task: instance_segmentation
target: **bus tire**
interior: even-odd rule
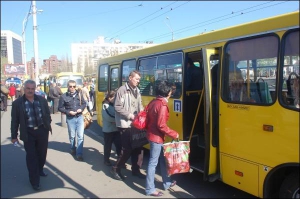
[[[280,188],[279,197],[280,198],[299,198],[299,172],[293,172],[284,180]]]

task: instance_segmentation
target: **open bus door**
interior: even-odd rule
[[[213,129],[213,126],[218,126],[218,122],[215,120],[219,117],[216,115],[218,108],[217,109],[218,104],[217,101],[212,101],[218,99],[217,94],[214,97],[212,90],[213,90],[212,81],[211,71],[214,60],[216,56],[219,57],[220,55],[218,49],[202,49],[203,57],[203,61],[204,83],[203,87],[204,91],[204,124],[205,146],[204,169],[204,175],[203,177],[205,181],[207,180],[212,182],[218,179],[220,175],[219,172],[218,144],[215,139],[218,135],[217,130],[219,129]],[[214,92],[217,93],[219,92]]]

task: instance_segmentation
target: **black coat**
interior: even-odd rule
[[[18,130],[20,130],[20,140],[25,141],[29,140],[28,139],[27,124],[27,115],[25,111],[25,103],[26,99],[24,94],[23,96],[17,99],[12,103],[11,120],[11,139],[17,139],[18,134]],[[41,106],[43,124],[46,129],[52,133],[51,121],[52,121],[47,101],[44,97],[36,95],[34,95],[35,99],[37,99],[39,102]]]

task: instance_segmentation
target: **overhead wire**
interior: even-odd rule
[[[174,36],[176,34],[177,34],[192,30],[203,26],[208,25],[219,22],[225,20],[242,15],[242,14],[246,14],[269,7],[271,7],[279,4],[286,3],[287,1],[267,6],[253,10],[247,12],[243,12],[243,11],[255,8],[256,7],[260,6],[274,2],[275,1],[272,1],[264,3],[258,5],[243,9],[238,11],[232,12],[229,14],[228,14],[218,17],[202,22],[189,26],[173,31]],[[161,35],[160,35],[144,40],[146,41],[153,40],[151,41],[155,40],[169,36],[172,33],[166,33]],[[211,21],[214,21],[210,23],[207,23]],[[200,25],[200,24],[204,24],[205,25]],[[235,15],[236,16],[231,16],[233,15]],[[231,17],[229,17],[226,16],[230,16]],[[225,17],[227,17],[227,18],[223,18]],[[224,19],[221,19],[222,18]],[[221,20],[218,20],[219,19]]]
[[[27,18],[28,20],[28,16],[30,15],[30,13],[32,6],[32,1],[31,1],[29,9],[27,13],[26,19]],[[26,22],[24,30],[26,30],[27,25],[28,21],[27,19]]]
[[[115,38],[116,36],[117,33],[121,32],[121,31],[126,29],[143,20],[155,14],[168,7],[177,2],[176,0],[175,2],[173,2],[164,7],[162,7],[158,10],[154,12],[139,20],[127,26],[126,27],[119,30],[112,34],[112,35],[116,35],[114,36],[109,38]]]
[[[182,5],[186,4],[190,2],[189,0],[188,2],[186,2],[174,8],[171,8],[170,10],[163,13],[145,22],[139,25],[138,25],[131,29],[122,33],[122,34],[117,35],[117,37],[126,33],[133,30],[134,29],[143,25],[161,16],[178,8],[179,7],[184,6]]]

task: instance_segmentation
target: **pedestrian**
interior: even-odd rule
[[[6,85],[1,83],[1,111],[7,111],[7,102],[9,91],[9,90],[6,86]]]
[[[46,93],[41,90],[41,85],[40,84],[36,86],[35,94],[38,95],[39,95],[45,98],[46,100],[47,98]]]
[[[115,98],[114,106],[115,108],[115,117],[116,125],[120,131],[121,137],[122,149],[121,154],[115,165],[112,167],[111,172],[114,178],[118,180],[123,180],[125,179],[121,172],[121,168],[122,168],[131,155],[131,161],[132,165],[131,169],[132,171],[132,175],[141,178],[145,179],[145,177],[140,171],[140,167],[138,164],[138,157],[142,151],[142,147],[134,148],[134,150],[131,146],[131,124],[135,116],[139,112],[143,110],[143,107],[141,99],[141,95],[139,90],[137,86],[138,86],[141,77],[139,71],[133,70],[135,71],[130,72],[128,82],[126,83],[118,89]]]
[[[68,129],[70,144],[71,154],[74,155],[76,154],[76,157],[78,161],[83,161],[83,153],[84,131],[84,119],[82,113],[82,112],[86,106],[86,104],[84,100],[83,99],[82,94],[77,91],[76,88],[76,82],[73,80],[69,80],[67,84],[68,87],[68,91],[61,96],[59,100],[59,103],[58,110],[63,113],[66,114],[66,120]],[[77,149],[76,146],[75,141],[75,137],[77,137]]]
[[[83,97],[86,102],[87,106],[87,110],[89,111],[92,116],[93,116],[93,109],[92,111],[89,107],[89,102],[91,101],[89,91],[87,87],[88,86],[86,82],[83,84],[83,87],[81,89]]]
[[[21,98],[21,88],[20,84],[16,84],[16,90],[15,99],[19,98],[20,96]]]
[[[58,110],[58,105],[60,97],[58,92],[56,88],[56,83],[52,83],[52,85],[49,90],[49,97],[51,98],[52,102],[53,110],[53,114],[59,113]]]
[[[56,87],[54,88],[56,88],[59,95],[59,99],[60,97],[63,93],[61,89],[61,84],[59,83],[57,83]]]
[[[119,159],[119,157],[121,153],[121,136],[116,126],[115,119],[115,110],[113,104],[114,99],[115,95],[115,91],[110,91],[106,96],[103,102],[101,103],[103,104],[102,109],[102,117],[103,123],[102,130],[104,134],[104,164],[108,166],[112,166],[112,165],[109,159],[110,158],[112,145],[114,143],[116,150],[117,155]]]
[[[150,156],[148,164],[146,180],[146,190],[145,188],[146,195],[157,196],[163,196],[162,192],[156,192],[154,181],[155,181],[155,173],[158,162],[160,162],[160,173],[162,177],[163,182],[163,186],[165,190],[176,185],[176,181],[171,181],[171,179],[167,173],[166,164],[163,153],[163,145],[165,140],[165,136],[168,136],[174,139],[178,138],[179,134],[174,130],[170,129],[167,125],[167,122],[169,117],[168,100],[172,94],[172,85],[165,81],[161,81],[156,88],[156,92],[157,96],[155,100],[151,102],[148,106],[147,121],[147,137],[149,141],[150,147]]]
[[[52,134],[51,122],[51,118],[47,102],[44,98],[35,94],[36,85],[35,81],[31,80],[27,80],[24,84],[24,96],[17,99],[12,103],[11,120],[11,143],[19,142],[18,137],[18,132],[20,132],[20,138],[23,142],[26,153],[26,161],[27,167],[29,174],[29,179],[32,186],[34,190],[40,190],[40,176],[48,176],[43,170],[46,160],[48,144],[49,130]]]
[[[15,100],[16,88],[14,84],[15,83],[12,83],[9,88],[9,95],[11,98],[12,102]]]

